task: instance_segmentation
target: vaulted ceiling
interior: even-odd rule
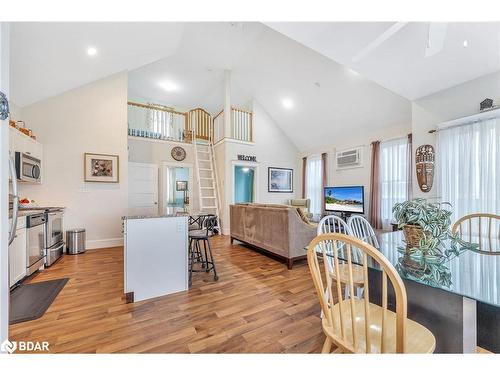
[[[12,26],[11,57],[11,98],[17,105],[23,106],[124,70],[129,70],[129,96],[186,108],[199,105],[213,112],[221,110],[223,98],[223,70],[230,69],[232,73],[232,100],[235,106],[242,106],[253,98],[257,99],[301,151],[327,145],[349,132],[375,131],[379,128],[409,124],[411,120],[410,98],[421,93],[448,87],[492,70],[492,66],[485,67],[481,58],[475,72],[467,68],[459,78],[454,66],[448,76],[442,65],[461,59],[446,49],[441,53],[454,55],[451,61],[440,57],[436,66],[440,72],[434,80],[423,77],[416,83],[408,79],[407,74],[432,71],[428,66],[422,72],[418,61],[410,61],[406,54],[416,58],[411,48],[400,41],[399,47],[391,45],[415,27],[407,25],[355,66],[350,59],[392,23],[269,24],[271,27],[258,23],[17,23]],[[421,38],[416,36],[407,42],[420,52]],[[286,110],[281,104],[284,98],[292,99],[294,107]],[[175,84],[176,90],[166,91],[160,85],[166,81]],[[99,51],[94,57],[86,54],[87,46],[93,46]],[[474,66],[474,59],[464,59],[464,64]],[[391,57],[398,62],[386,67]],[[471,47],[480,41],[471,38]],[[484,46],[475,52],[481,55]]]

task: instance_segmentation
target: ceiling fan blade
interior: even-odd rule
[[[438,53],[443,49],[444,43],[446,37],[447,29],[447,23],[442,22],[438,23],[431,22],[429,25],[428,38],[427,44],[425,52],[425,58],[430,57]]]
[[[375,49],[395,34],[402,28],[408,24],[408,22],[397,22],[390,27],[381,34],[374,40],[369,44],[357,53],[352,59],[353,62],[359,62]]]

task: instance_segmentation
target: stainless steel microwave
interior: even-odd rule
[[[35,158],[27,153],[15,152],[15,163],[16,169],[17,179],[21,181],[39,183],[41,182],[41,160]]]

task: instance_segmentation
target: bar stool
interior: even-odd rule
[[[202,224],[202,229],[189,231],[189,283],[191,286],[193,272],[205,272],[207,273],[213,270],[214,274],[214,280],[217,281],[218,277],[210,243],[209,237],[213,235],[215,226],[217,225],[217,216],[213,215],[206,215]],[[201,264],[202,269],[195,269],[195,264]],[[203,247],[199,244],[203,242]]]

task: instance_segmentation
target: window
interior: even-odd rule
[[[402,202],[408,199],[408,139],[405,137],[380,143],[380,177],[381,199],[381,214],[382,224],[384,229],[390,228],[390,225],[393,220],[393,216],[392,209],[395,203]]]
[[[313,215],[314,218],[320,218],[322,210],[321,204],[322,190],[322,163],[320,155],[314,155],[307,158],[306,175],[306,198],[311,200],[310,211]]]
[[[469,124],[439,130],[437,142],[437,185],[439,201],[452,203],[453,221],[467,214],[480,212],[489,213],[500,213],[500,118],[492,118]]]

